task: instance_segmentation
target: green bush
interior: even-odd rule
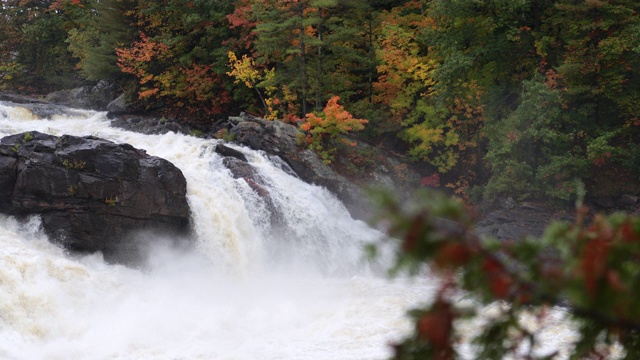
[[[588,161],[584,153],[584,148],[581,144],[583,133],[577,130],[576,115],[566,111],[560,91],[548,87],[540,75],[532,80],[524,82],[524,89],[520,105],[506,118],[489,125],[487,133],[490,141],[486,160],[492,171],[492,175],[485,189],[484,196],[489,199],[497,195],[505,195],[521,197],[542,197],[568,200],[575,195],[575,189],[568,184],[574,184],[574,179],[586,177],[588,169]]]

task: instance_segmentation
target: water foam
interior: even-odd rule
[[[155,238],[149,268],[143,271],[105,263],[100,254],[73,256],[50,243],[41,231],[37,217],[21,221],[0,215],[0,358],[9,360],[178,359],[315,359],[383,359],[391,355],[388,343],[397,340],[412,330],[404,311],[431,299],[438,283],[429,277],[390,281],[363,259],[363,245],[378,240],[382,234],[351,218],[343,205],[323,188],[309,185],[288,174],[284,167],[260,152],[229,144],[243,153],[267,185],[272,201],[284,220],[275,227],[269,223],[266,203],[241,179],[234,179],[214,150],[217,140],[205,140],[177,134],[143,135],[109,127],[105,113],[73,109],[48,119],[33,115],[28,109],[0,103],[0,137],[33,130],[56,135],[91,135],[144,149],[150,154],[168,159],[182,170],[188,182],[188,199],[193,215],[196,250],[172,249],[164,239]],[[570,357],[570,345],[577,337],[561,309],[554,309],[546,323],[538,323],[534,316],[523,316],[523,325],[542,329],[540,353],[550,353],[559,348],[559,359]],[[473,359],[475,354],[468,342],[499,310],[500,303],[480,309],[480,319],[459,323],[462,358]]]
[[[275,228],[268,223],[264,199],[257,196],[242,179],[234,179],[213,150],[217,141],[170,133],[165,135],[142,135],[110,127],[104,113],[75,110],[69,115],[58,115],[51,119],[43,119],[0,103],[0,136],[35,130],[51,134],[92,135],[144,149],[150,154],[167,158],[182,170],[188,182],[188,198],[193,214],[194,231],[197,244],[195,251],[173,249],[157,238],[149,269],[142,271],[105,263],[99,254],[81,257],[70,255],[48,241],[40,230],[37,217],[21,223],[10,217],[0,217],[0,358],[21,360],[34,359],[379,359],[389,356],[388,343],[410,331],[410,322],[403,316],[406,309],[429,298],[434,285],[427,282],[389,281],[364,265],[362,246],[379,238],[381,234],[350,218],[345,208],[323,188],[308,185],[274,165],[264,154],[236,146],[266,180],[273,201],[285,220]]]

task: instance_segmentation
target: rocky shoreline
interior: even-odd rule
[[[325,187],[343,202],[355,219],[368,220],[372,214],[372,205],[365,191],[370,187],[391,189],[405,199],[410,197],[413,191],[420,187],[420,175],[407,166],[405,159],[388,155],[367,144],[358,143],[359,151],[372,158],[368,160],[372,165],[356,174],[338,170],[357,167],[346,158],[340,158],[338,166],[328,166],[313,152],[298,145],[298,130],[296,126],[276,121],[268,121],[249,114],[244,114],[219,121],[204,131],[174,121],[148,116],[111,112],[108,116],[112,119],[111,126],[146,134],[159,134],[173,132],[214,139],[223,134],[228,141],[262,151],[283,161],[290,171],[305,182]],[[477,233],[483,236],[490,236],[503,240],[520,238],[526,236],[539,237],[547,225],[553,220],[572,220],[573,209],[562,209],[543,203],[516,203],[508,198],[490,207],[482,207],[477,226]],[[268,193],[265,186],[241,154],[221,143],[216,151],[225,158],[224,163],[235,177],[244,179],[253,190],[268,201]],[[603,212],[626,211],[640,216],[640,194],[627,194],[617,198],[601,198],[591,199],[589,205],[594,211]],[[40,99],[0,93],[0,100],[23,104],[36,114],[43,116],[71,111],[65,106]],[[277,221],[278,214],[272,212],[272,221]]]

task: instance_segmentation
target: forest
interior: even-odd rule
[[[491,1],[381,0],[233,0],[210,1],[206,0],[3,0],[0,23],[0,82],[1,90],[37,94],[103,80],[117,83],[138,109],[207,127],[222,117],[245,111],[300,125],[309,135],[304,140],[330,163],[340,145],[331,143],[344,133],[373,144],[391,144],[392,149],[409,157],[432,173],[422,184],[439,185],[473,201],[511,195],[517,199],[536,198],[562,202],[575,199],[577,179],[585,184],[589,194],[616,194],[634,191],[640,171],[640,3],[633,0],[495,0]]]
[[[640,2],[634,0],[352,0],[2,0],[0,23],[0,90],[36,95],[102,80],[117,83],[138,110],[205,127],[242,111],[298,125],[303,135],[301,143],[315,150],[330,164],[356,141],[384,144],[433,174],[422,179],[425,187],[442,187],[470,202],[507,197],[543,200],[565,205],[593,195],[640,194]],[[519,359],[555,358],[556,354],[536,355],[534,331],[522,327],[517,318],[528,311],[542,318],[550,306],[562,304],[578,319],[581,337],[571,358],[610,359],[612,344],[622,344],[623,358],[636,359],[640,356],[640,310],[635,302],[639,281],[640,220],[623,214],[588,219],[580,201],[575,223],[552,226],[541,240],[501,244],[484,243],[470,235],[471,221],[459,203],[426,200],[409,213],[392,199],[383,197],[381,207],[387,209],[393,235],[400,240],[399,269],[430,261],[444,281],[434,303],[415,312],[416,332],[395,348],[397,359],[454,359],[455,321],[468,315],[454,305],[450,296],[459,290],[474,291],[483,302],[506,301],[513,305],[490,324],[478,339],[480,359],[502,359],[507,353]],[[460,228],[442,232],[434,217],[451,218]],[[550,259],[547,248],[558,250]]]

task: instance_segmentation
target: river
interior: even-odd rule
[[[364,245],[381,241],[383,235],[362,222],[352,219],[344,206],[324,188],[307,184],[283,170],[282,164],[263,153],[232,144],[266,180],[274,205],[283,216],[276,227],[270,222],[266,203],[241,179],[234,179],[214,150],[217,141],[170,133],[163,135],[144,135],[110,127],[106,113],[71,109],[43,118],[18,105],[0,102],[0,137],[31,130],[56,135],[91,135],[140,148],[174,163],[186,175],[195,246],[190,250],[171,248],[167,239],[155,238],[148,269],[140,270],[106,263],[100,254],[84,255],[70,254],[47,240],[36,217],[21,221],[0,214],[0,359],[13,360],[176,359],[229,360],[309,359],[354,360],[385,359],[392,354],[389,344],[412,332],[406,311],[431,299],[438,282],[426,275],[410,279],[390,279],[384,274],[390,260],[390,253],[374,263],[365,257]],[[542,329],[540,354],[560,350],[558,358],[567,358],[575,336],[561,309],[554,309],[543,325],[533,317],[522,319],[527,326]],[[479,321],[458,323],[462,358],[474,358],[468,340],[500,308],[500,304],[480,309],[482,316]]]
[[[234,179],[214,150],[217,141],[170,133],[165,135],[144,135],[110,127],[105,113],[70,109],[66,114],[40,118],[25,108],[0,103],[0,136],[33,130],[56,135],[91,135],[144,149],[150,154],[168,159],[182,170],[188,183],[188,194],[196,246],[193,251],[174,250],[159,238],[148,269],[140,270],[104,263],[101,254],[82,256],[71,254],[50,243],[40,229],[38,217],[22,222],[0,215],[0,359],[380,359],[388,357],[391,351],[388,344],[410,331],[410,324],[404,315],[408,308],[429,298],[433,285],[427,281],[389,280],[380,269],[381,265],[369,262],[364,256],[363,245],[380,240],[381,234],[361,222],[352,219],[343,205],[323,188],[307,184],[290,175],[263,153],[236,146],[271,185],[269,191],[284,219],[276,229],[270,225],[265,204],[242,179]]]

